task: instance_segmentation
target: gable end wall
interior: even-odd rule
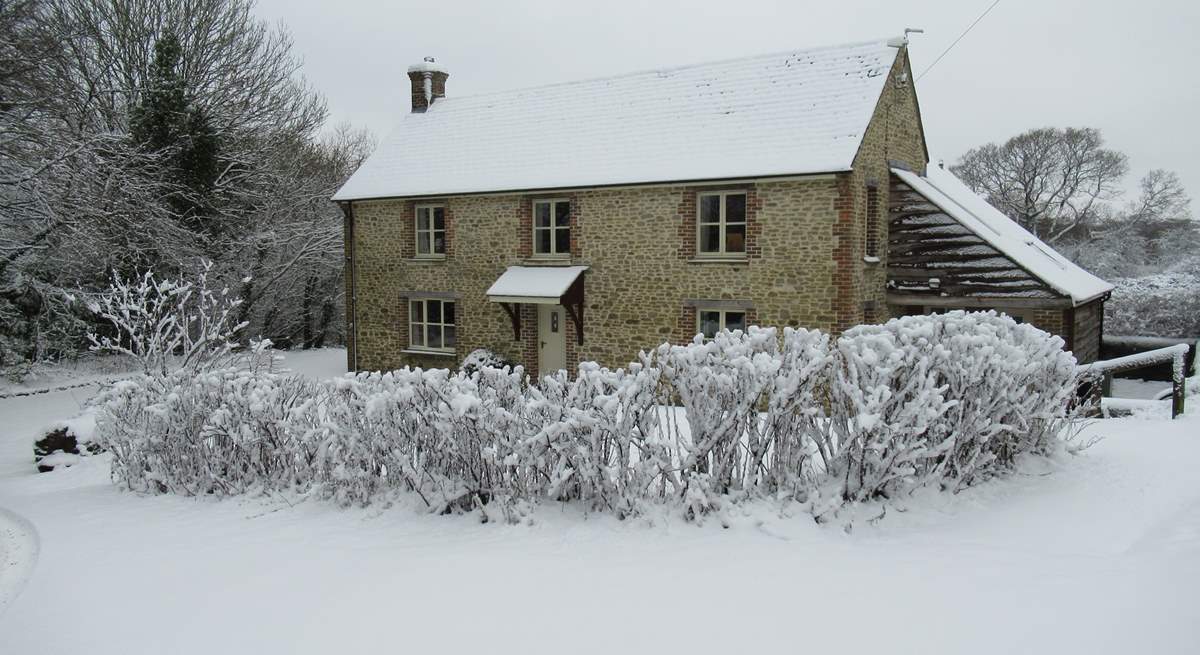
[[[887,263],[886,248],[880,247],[875,255],[881,260],[877,263],[865,262],[868,220],[874,222],[880,244],[887,244],[888,204],[885,200],[874,204],[874,215],[868,216],[868,185],[877,184],[883,199],[887,198],[891,161],[915,171],[923,171],[928,163],[922,126],[907,48],[902,48],[895,62],[855,159],[852,172],[844,175],[842,206],[849,206],[853,216],[852,225],[845,225],[848,247],[839,244],[838,272],[833,284],[849,284],[849,290],[839,303],[838,324],[843,329],[864,322],[881,322],[891,318],[886,301]],[[900,82],[901,75],[907,75],[907,82]]]

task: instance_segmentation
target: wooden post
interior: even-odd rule
[[[1187,378],[1186,377],[1185,358],[1189,347],[1183,343],[1171,346],[1108,360],[1099,361],[1076,367],[1079,374],[1090,376],[1092,380],[1098,380],[1101,397],[1111,397],[1112,378],[1115,373],[1135,370],[1170,360],[1172,364],[1172,419],[1184,414]]]
[[[1172,419],[1176,418],[1184,413],[1185,406],[1186,384],[1184,361],[1184,354],[1186,350],[1175,352],[1172,364],[1173,373],[1172,378]]]

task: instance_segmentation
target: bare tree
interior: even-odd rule
[[[1039,128],[1020,134],[1001,144],[989,144],[970,150],[951,168],[964,182],[998,208],[1042,239],[1052,244],[1069,236],[1083,233],[1110,216],[1110,203],[1120,195],[1120,183],[1128,169],[1126,155],[1105,148],[1100,131],[1092,128]]]
[[[1156,169],[1146,174],[1139,183],[1140,193],[1136,199],[1128,202],[1108,219],[1091,229],[1086,237],[1065,245],[1064,252],[1097,274],[1113,279],[1139,276],[1187,266],[1199,260],[1195,254],[1200,250],[1200,222],[1194,220],[1190,210],[1190,199],[1177,175],[1168,171]]]
[[[251,323],[251,333],[266,335],[278,344],[311,347],[339,341],[342,318],[342,214],[329,198],[375,147],[371,134],[341,125],[320,142],[300,140],[280,144],[263,177],[272,181],[274,188],[263,196],[265,200],[249,217],[253,230],[230,233],[231,240],[223,245],[229,262],[239,264],[249,263],[249,280],[240,286],[242,319]],[[245,270],[231,265],[227,275],[241,277]]]
[[[86,117],[77,112],[72,89],[84,83],[76,78],[60,76],[73,33],[56,30],[49,2],[29,0],[0,4],[0,361],[43,357],[78,345],[85,328],[62,292],[103,281],[107,271],[135,267],[167,250],[184,257],[194,248],[189,234],[166,220],[160,199],[170,191],[159,175],[160,157],[133,149],[121,133],[92,130]]]
[[[206,256],[225,285],[238,286],[249,262],[258,269],[240,310],[258,331],[298,335],[306,346],[336,338],[340,316],[340,214],[327,199],[361,161],[351,138],[344,143],[322,142],[317,136],[326,118],[325,100],[305,84],[287,32],[253,17],[251,0],[0,0],[0,365],[72,352],[81,346],[94,318],[69,299],[105,287],[114,272],[124,276],[148,270],[164,275],[178,274],[186,262]],[[200,137],[213,140],[211,173],[198,185],[179,172]],[[148,106],[181,114],[151,140],[144,126]],[[170,102],[160,102],[164,86],[169,86]]]
[[[1157,223],[1190,219],[1190,199],[1177,175],[1173,172],[1154,168],[1139,181],[1140,194],[1137,200],[1127,205],[1122,220],[1116,225],[1110,227],[1109,231],[1126,230],[1135,225],[1147,223]]]

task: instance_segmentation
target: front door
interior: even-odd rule
[[[539,375],[547,375],[566,368],[566,343],[565,339],[566,329],[566,319],[564,307],[558,305],[538,304]]]

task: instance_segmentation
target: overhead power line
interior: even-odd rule
[[[949,53],[951,49],[965,37],[993,8],[999,4],[1000,0],[994,0],[962,33],[922,72],[917,77],[918,81]]]

